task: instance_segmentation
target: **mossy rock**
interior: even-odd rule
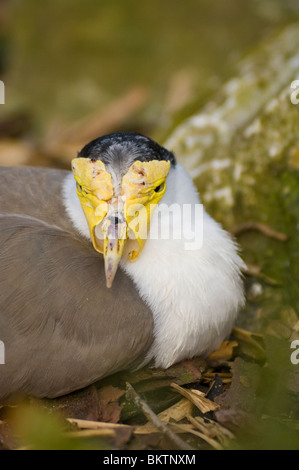
[[[247,264],[259,265],[264,277],[258,277],[263,293],[254,305],[255,319],[279,317],[279,312],[284,308],[291,308],[299,314],[299,291],[298,287],[299,267],[299,239],[298,234],[299,206],[299,106],[291,102],[291,93],[297,95],[291,84],[299,75],[299,23],[287,27],[277,36],[271,38],[240,62],[237,75],[224,85],[212,101],[208,103],[202,111],[183,122],[167,140],[166,146],[174,151],[177,157],[187,168],[193,177],[207,210],[229,230],[233,230],[237,225],[250,222],[263,224],[286,235],[288,241],[282,241],[268,237],[258,231],[247,231],[238,237]],[[252,312],[252,304],[246,309]],[[274,281],[268,284],[267,279]]]

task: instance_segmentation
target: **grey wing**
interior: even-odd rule
[[[68,171],[45,168],[31,167],[0,167],[0,213],[27,215],[57,226],[71,232],[75,230],[66,214],[62,201],[62,187],[64,180],[69,173]]]
[[[102,257],[96,253],[88,242],[75,237],[61,228],[32,217],[12,214],[0,214],[0,339],[5,344],[5,364],[0,365],[0,399],[19,392],[39,396],[55,397],[83,387],[111,373],[126,368],[142,359],[152,341],[153,328],[151,312],[139,297],[132,282],[123,272],[119,272],[111,289],[106,288]]]

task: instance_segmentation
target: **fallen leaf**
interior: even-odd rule
[[[265,353],[264,340],[263,336],[253,332],[245,330],[240,328],[234,327],[232,331],[232,335],[239,340],[239,347],[241,352],[245,355],[257,361],[265,361]]]
[[[177,422],[183,419],[192,412],[193,405],[188,399],[184,398],[178,402],[157,415],[160,420],[168,425],[171,419]],[[135,432],[140,433],[146,433],[155,432],[156,428],[149,422],[142,426],[138,426]]]
[[[186,384],[199,382],[201,380],[202,374],[207,367],[205,359],[198,357],[196,357],[191,360],[185,360],[178,363],[165,370],[165,374],[170,377],[174,379],[173,381],[179,385],[184,385]]]
[[[217,450],[223,450],[223,446],[217,441],[214,439],[213,439],[206,435],[205,434],[193,429],[189,429],[188,432],[200,438],[209,444],[209,445]],[[182,429],[181,430],[183,433],[186,428],[186,425],[178,424],[174,424],[173,427],[178,429],[178,430]]]
[[[110,403],[116,401],[125,394],[125,390],[120,389],[111,385],[108,385],[98,390],[98,394],[99,398],[102,403]]]
[[[290,339],[292,333],[292,329],[279,320],[271,320],[267,326],[266,331],[265,329],[265,334],[277,337],[278,338]]]
[[[231,341],[225,340],[218,349],[210,354],[208,358],[209,360],[218,359],[224,359],[228,360],[232,358],[234,350],[234,348],[238,346],[238,342],[234,341]]]
[[[71,434],[75,437],[95,437],[99,436],[112,438],[117,448],[123,445],[128,442],[132,435],[134,427],[130,426],[121,424],[110,423],[104,422],[98,422],[86,420],[74,419],[68,419],[67,421],[77,426],[81,431],[73,431]]]
[[[44,399],[43,404],[47,407],[55,410],[60,412],[63,416],[69,418],[73,418],[93,420],[98,420],[100,416],[99,403],[97,392],[96,388],[93,385],[82,390],[57,398],[53,400]]]
[[[122,408],[118,401],[120,397],[124,395],[125,391],[113,386],[109,385],[98,390],[99,403],[100,413],[100,421],[115,423],[117,423],[120,419]]]
[[[164,411],[158,414],[158,416],[163,422],[168,423],[172,419],[177,422],[183,419],[189,414],[191,413],[193,406],[188,399],[184,398],[178,402]]]
[[[161,431],[157,429],[154,425],[150,423],[146,423],[145,425],[137,426],[136,426],[134,430],[134,434],[139,435],[143,435],[154,433],[161,433]],[[169,426],[170,430],[176,433],[188,433],[194,427],[190,424],[184,424],[184,429],[183,431],[181,427],[179,430],[176,426],[177,423],[173,422],[172,422],[167,425]]]
[[[234,434],[229,430],[215,421],[207,418],[203,418],[199,416],[193,417],[188,415],[188,419],[192,425],[210,437],[219,439],[223,444],[227,443],[229,439],[235,438]]]
[[[188,389],[181,387],[178,385],[172,382],[171,387],[178,391],[180,394],[184,396],[194,404],[202,413],[206,413],[210,411],[213,411],[219,408],[219,405],[206,398],[204,393],[198,390],[194,389]]]

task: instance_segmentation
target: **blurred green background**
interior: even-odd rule
[[[25,147],[7,141],[0,143],[0,164],[16,164],[67,165],[74,149],[71,144],[77,139],[77,148],[88,139],[113,130],[137,130],[160,140],[165,140],[169,133],[181,120],[199,109],[233,72],[236,62],[257,44],[259,40],[268,36],[285,24],[299,18],[299,3],[294,0],[220,0],[213,2],[206,0],[186,0],[182,2],[168,0],[147,2],[107,0],[50,0],[34,1],[0,0],[0,55],[1,77],[6,87],[6,104],[1,106],[0,138],[21,137],[25,138]]]

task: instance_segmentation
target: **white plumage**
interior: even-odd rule
[[[241,278],[241,271],[244,265],[237,252],[238,248],[227,233],[204,210],[203,219],[196,220],[194,210],[190,233],[184,231],[185,238],[164,240],[151,238],[151,233],[155,232],[159,223],[158,210],[156,210],[152,218],[149,237],[139,257],[132,262],[123,257],[121,263],[121,268],[132,278],[140,295],[151,309],[154,319],[154,341],[146,357],[145,363],[154,358],[156,366],[166,368],[178,361],[198,355],[207,355],[217,348],[230,332],[239,310],[244,304],[243,284]],[[160,204],[190,204],[194,207],[200,200],[192,180],[181,165],[177,164],[171,169],[167,179],[167,190]],[[90,236],[87,222],[76,194],[75,182],[71,173],[66,179],[63,189],[63,198],[67,212],[77,230],[86,237]],[[186,243],[190,241],[190,237],[195,231],[203,234],[203,244],[199,250],[186,250]],[[174,217],[171,222],[173,231],[180,230],[181,219]],[[168,220],[161,223],[169,223]]]

